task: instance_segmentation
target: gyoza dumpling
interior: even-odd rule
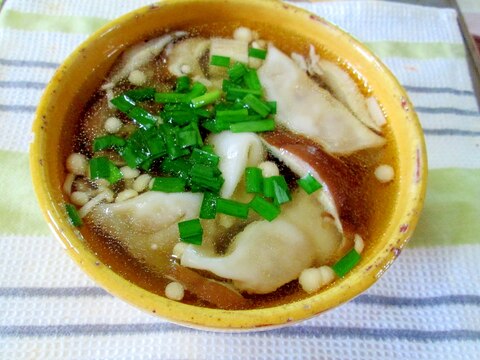
[[[326,90],[320,87],[303,71],[297,66],[293,60],[274,46],[270,44],[266,59],[258,71],[259,78],[265,90],[267,99],[277,101],[277,110],[276,121],[290,129],[315,141],[324,147],[326,151],[336,154],[346,154],[362,149],[381,146],[385,143],[385,139],[373,132],[356,118],[344,105],[337,100]]]
[[[280,216],[272,222],[262,221],[253,222],[235,237],[225,256],[213,256],[203,250],[203,247],[191,245],[186,249],[181,258],[181,264],[187,267],[209,271],[221,277],[233,280],[233,285],[239,290],[251,293],[264,294],[274,291],[283,285],[298,278],[300,274],[304,269],[314,266],[320,266],[331,260],[343,243],[342,234],[338,231],[333,223],[323,218],[324,209],[315,197],[298,192],[293,196],[293,201],[284,207]]]
[[[213,134],[208,137],[207,142],[214,146],[215,152],[220,158],[219,167],[225,180],[220,192],[220,195],[224,198],[231,198],[244,174],[246,167],[255,166],[264,160],[265,156],[265,151],[259,137],[253,133],[233,133],[229,131],[224,131],[218,134]]]
[[[149,191],[131,199],[119,203],[103,204],[98,205],[89,216],[93,223],[105,232],[119,241],[135,257],[159,269],[164,265],[158,262],[169,257],[163,254],[170,254],[173,247],[179,240],[178,222],[197,218],[203,196],[197,193],[168,193]]]

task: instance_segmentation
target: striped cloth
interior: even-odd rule
[[[414,238],[390,270],[367,292],[346,305],[298,325],[268,332],[235,334],[202,332],[177,326],[143,313],[106,293],[82,273],[64,253],[47,228],[36,203],[30,181],[27,154],[33,115],[43,89],[59,64],[88,34],[111,18],[150,2],[146,0],[119,1],[115,0],[7,0],[0,15],[0,178],[3,190],[0,199],[0,359],[281,359],[479,359],[480,349],[480,278],[478,268],[480,253],[480,116],[469,75],[465,51],[454,11],[377,1],[341,2],[302,5],[344,28],[363,41],[385,61],[408,91],[416,107],[426,134],[430,169],[429,186],[425,210]]]

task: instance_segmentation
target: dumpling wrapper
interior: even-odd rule
[[[165,46],[175,39],[187,35],[187,33],[183,31],[178,31],[171,34],[165,35],[161,37],[152,39],[146,42],[135,45],[126,51],[122,56],[120,66],[110,77],[108,82],[102,86],[102,89],[107,90],[112,88],[121,80],[129,75],[132,71],[137,69],[146,64],[161,53]]]
[[[197,218],[203,197],[197,193],[167,193],[150,191],[128,200],[117,203],[107,203],[98,205],[89,216],[95,225],[101,228],[104,232],[118,240],[134,257],[145,262],[155,268],[160,269],[167,264],[160,263],[161,259],[167,259],[173,247],[179,240],[178,222]],[[162,257],[159,252],[168,255]]]
[[[210,40],[201,38],[189,38],[174,44],[168,56],[168,70],[174,75],[178,77],[184,76],[186,74],[182,72],[182,67],[185,65],[189,67],[189,71],[188,76],[193,77],[199,77],[203,78],[205,77],[200,64],[200,59],[208,50],[210,46]]]
[[[238,290],[259,294],[266,294],[274,291],[283,285],[298,278],[301,272],[307,268],[324,264],[333,258],[343,241],[342,236],[331,222],[322,220],[323,209],[318,200],[305,194],[299,192],[294,195],[294,200],[283,208],[280,216],[272,222],[259,221],[249,224],[241,233],[237,234],[227,251],[225,256],[213,256],[203,251],[202,247],[191,245],[186,249],[181,258],[181,264],[187,267],[209,271],[221,277],[233,280],[233,284]]]
[[[333,154],[347,154],[363,149],[381,146],[385,143],[385,139],[375,133],[358,120],[342,103],[337,100],[326,90],[321,88],[303,71],[297,66],[293,60],[270,43],[267,56],[263,64],[258,71],[259,78],[264,88],[267,99],[277,102],[277,111],[276,120],[290,130],[305,136],[320,144],[327,151]]]
[[[320,60],[319,65],[323,70],[320,77],[327,86],[333,93],[337,99],[350,109],[353,114],[363,123],[370,128],[380,133],[382,124],[378,124],[372,116],[369,110],[366,99],[361,93],[353,79],[349,75],[348,73],[332,62],[325,60]]]
[[[244,175],[245,168],[251,166],[256,166],[265,159],[266,154],[260,139],[255,133],[233,133],[229,131],[224,131],[217,134],[213,134],[208,137],[207,142],[214,146],[215,152],[220,158],[219,167],[225,180],[219,194],[224,198],[231,198]]]

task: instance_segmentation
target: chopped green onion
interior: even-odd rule
[[[221,213],[244,219],[246,219],[248,216],[249,207],[248,204],[244,204],[236,201],[222,198],[217,199],[216,209],[217,213]]]
[[[342,277],[343,277],[359,262],[361,258],[360,254],[353,248],[352,250],[351,250],[339,260],[336,264],[332,266],[332,268],[337,275],[337,276]]]
[[[213,90],[213,91],[205,93],[205,94],[198,97],[191,99],[191,103],[194,108],[199,108],[204,106],[210,104],[214,103],[216,100],[220,98],[220,91],[218,90]]]
[[[283,186],[276,181],[273,182],[274,188],[274,203],[278,205],[291,201],[291,196],[288,188],[285,189]]]
[[[279,175],[280,176],[272,176],[264,179],[263,184],[263,192],[264,196],[269,197],[274,199],[275,204],[279,205],[287,202],[291,201],[291,197],[287,182],[283,176]]]
[[[213,112],[206,109],[200,108],[196,109],[194,109],[194,113],[199,117],[204,118],[211,118],[213,116]]]
[[[181,241],[197,245],[201,245],[202,242],[203,230],[199,219],[194,219],[185,221],[178,223],[178,227]]]
[[[154,125],[158,122],[158,119],[153,115],[144,109],[136,106],[129,110],[127,114],[134,122],[138,124],[141,128],[148,129]]]
[[[200,213],[199,217],[202,219],[214,219],[216,215],[216,201],[217,203],[218,196],[210,192],[205,192],[204,195],[200,211]]]
[[[183,129],[177,132],[177,140],[179,145],[182,149],[185,148],[197,145],[197,135],[195,131],[196,130],[188,129]]]
[[[246,74],[247,70],[247,69],[244,64],[237,62],[228,70],[228,74],[230,79],[235,82],[239,80]]]
[[[177,92],[184,93],[189,91],[190,89],[190,84],[191,82],[189,77],[187,76],[182,76],[177,78],[176,83],[175,91]]]
[[[130,110],[136,106],[135,101],[126,95],[124,94],[123,94],[117,97],[116,97],[111,100],[110,101],[117,109],[127,114]]]
[[[307,194],[311,194],[321,188],[322,188],[322,184],[320,184],[309,172],[308,174],[301,178],[301,179],[297,180],[298,185],[302,187]]]
[[[153,179],[153,184],[151,190],[154,191],[159,191],[169,193],[181,192],[185,192],[186,182],[183,178],[167,177],[157,177]]]
[[[161,169],[163,172],[173,176],[179,177],[186,180],[190,178],[190,172],[192,164],[187,158],[182,157],[173,160],[168,158],[163,161],[161,165]]]
[[[211,154],[215,154],[214,151],[214,149],[212,145],[205,145],[200,149],[206,152]]]
[[[155,88],[138,88],[140,89],[135,89],[127,91],[123,94],[125,95],[134,101],[144,101],[153,100],[156,91]]]
[[[275,101],[270,101],[266,102],[267,104],[270,108],[270,113],[272,114],[276,114],[277,112],[277,102]]]
[[[239,99],[243,99],[245,96],[250,94],[254,96],[262,96],[262,91],[260,90],[248,89],[232,86],[231,86],[226,89],[227,94],[226,96],[227,100],[231,101]]]
[[[263,191],[263,180],[262,171],[260,168],[252,167],[247,167],[245,171],[246,185],[246,189],[247,193],[262,193]]]
[[[246,109],[240,109],[238,110],[217,110],[216,113],[216,120],[220,122],[221,123],[233,123],[246,121],[248,116],[248,110]]]
[[[266,50],[253,48],[249,48],[248,52],[248,56],[254,58],[262,59],[263,60],[266,58],[267,52]]]
[[[163,111],[161,113],[161,117],[164,122],[171,124],[179,125],[182,126],[188,124],[192,121],[196,121],[198,118],[196,114],[190,109],[188,110]]]
[[[169,93],[155,93],[154,98],[155,102],[160,103],[184,103],[188,102],[188,98],[187,94],[175,93],[176,92],[171,92]]]
[[[100,179],[100,178],[108,180],[112,185],[124,177],[121,172],[107,157],[96,157],[89,160],[89,164],[90,170],[90,177],[93,179]]]
[[[275,193],[274,192],[274,178],[272,177],[268,177],[263,179],[263,195],[266,197],[273,198]]]
[[[251,94],[247,94],[243,99],[243,102],[251,109],[263,117],[266,117],[271,111],[271,109],[269,105]]]
[[[268,120],[250,121],[232,124],[230,126],[230,130],[235,133],[248,132],[260,132],[271,131],[275,129],[275,121],[272,119],[266,119]]]
[[[74,226],[78,227],[83,225],[82,219],[80,217],[75,206],[67,203],[68,204],[65,204],[67,214],[69,218],[70,223]]]
[[[107,149],[112,148],[118,149],[124,147],[126,143],[125,139],[122,138],[115,135],[106,135],[99,137],[95,138],[93,145],[93,151],[95,152]]]
[[[204,148],[200,149],[196,148],[192,150],[191,160],[197,163],[214,166],[217,166],[219,163],[220,157],[209,151],[205,150],[206,146]]]
[[[255,69],[249,69],[246,73],[244,77],[245,83],[248,88],[254,90],[261,90],[262,88],[257,72]]]
[[[160,131],[164,134],[165,143],[166,143],[167,152],[171,159],[174,159],[179,157],[184,156],[189,154],[189,150],[182,148],[178,142],[177,136],[179,129],[170,125],[166,124],[162,124],[160,127]]]
[[[230,58],[228,57],[217,55],[213,55],[211,58],[210,65],[218,66],[223,67],[229,67],[230,65]]]
[[[186,94],[189,102],[192,99],[198,97],[206,93],[208,91],[207,90],[206,86],[199,82],[195,82],[192,86],[192,87],[189,93]]]
[[[257,195],[251,200],[249,205],[254,211],[267,220],[270,221],[274,220],[280,213],[280,208],[277,206],[271,203],[265,199]]]

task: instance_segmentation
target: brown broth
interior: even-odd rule
[[[357,224],[367,246],[382,234],[387,225],[394,207],[395,195],[398,189],[398,180],[385,184],[378,183],[374,175],[374,169],[381,164],[388,164],[398,171],[396,146],[388,123],[383,130],[388,144],[381,149],[360,151],[351,156],[343,157],[338,160],[348,169],[360,169],[363,174],[359,183],[360,188],[354,190],[361,196],[360,207],[354,210],[362,220],[362,224]],[[166,284],[170,282],[157,272],[153,271],[140,261],[134,258],[114,239],[106,235],[89,223],[82,228],[82,233],[91,249],[104,264],[128,280],[149,291],[163,296]],[[95,138],[98,129],[90,125],[93,114],[97,111],[103,111],[110,116],[115,112],[104,108],[102,91],[93,95],[77,123],[76,137],[71,150],[91,155],[90,144],[85,140]],[[252,308],[272,307],[310,296],[302,291],[297,281],[292,281],[274,292],[266,295],[245,295],[251,300]],[[259,22],[256,27],[251,27],[259,32],[261,38],[275,43],[282,51],[289,53],[294,51],[301,54],[308,54],[309,44],[295,34],[281,32],[277,29],[266,28]],[[242,24],[234,23],[217,23],[185,29],[193,36],[216,37],[231,37],[233,30]],[[325,58],[338,63],[351,74],[365,95],[371,92],[364,80],[355,70],[324,49],[316,47],[317,52]],[[166,73],[164,65],[159,61],[159,67],[153,76],[154,81],[166,82],[173,86],[172,78]],[[187,292],[182,302],[199,306],[212,307],[212,305],[198,299]],[[122,82],[121,88],[126,91],[130,86]],[[354,172],[349,175],[354,178],[356,174]],[[152,34],[152,38],[162,34]],[[156,84],[150,83],[145,86],[151,86]],[[126,122],[126,118],[121,119]]]

